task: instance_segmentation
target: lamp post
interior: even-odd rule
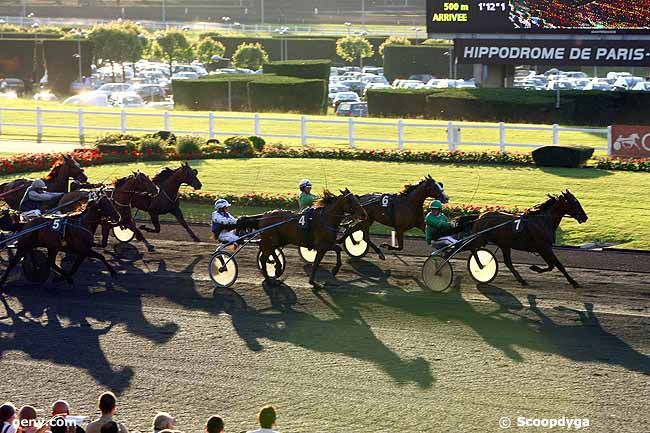
[[[37,70],[37,34],[36,32],[40,25],[38,22],[34,22],[31,26],[34,36],[34,42],[33,61],[32,82],[33,84],[36,80]],[[29,17],[33,17],[33,13],[31,13]]]
[[[72,56],[78,60],[78,80],[81,87],[82,81],[82,67],[81,44],[81,39],[82,33],[79,29],[74,29],[70,32],[77,38],[77,53]]]
[[[230,20],[231,22],[231,17],[227,16],[222,16],[221,19],[226,27],[227,25],[229,30],[230,29],[232,28],[229,24]]]
[[[168,30],[167,20],[166,9],[166,0],[162,0],[162,19],[165,30]]]
[[[442,54],[449,57],[449,70],[448,79],[453,79],[453,68],[453,49],[451,46],[447,51]]]
[[[418,34],[421,29],[417,27],[412,27],[412,30],[415,31],[416,46],[419,42]]]
[[[229,111],[232,111],[232,84],[231,80],[228,80],[228,107]],[[222,60],[228,61],[228,67],[230,68],[231,64],[231,60],[230,58],[226,58],[218,55],[213,55],[211,58],[212,61],[224,61]]]
[[[4,19],[0,19],[0,39],[3,39],[4,37],[4,33],[2,29],[2,28],[6,22]]]
[[[345,22],[344,24],[347,28],[347,35],[350,36],[351,31],[351,27],[352,23],[349,22]]]
[[[261,20],[261,24],[264,24],[265,22],[265,9],[264,0],[260,0],[260,8]]]

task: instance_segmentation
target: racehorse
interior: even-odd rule
[[[569,216],[581,224],[587,221],[588,217],[577,198],[568,190],[557,196],[549,195],[547,200],[518,216],[503,212],[486,212],[479,216],[472,226],[472,233],[487,231],[470,244],[475,260],[480,265],[476,250],[489,242],[496,244],[503,252],[504,262],[513,275],[522,286],[529,285],[514,268],[511,258],[511,249],[540,254],[549,267],[544,268],[534,265],[529,268],[535,272],[540,273],[551,272],[556,266],[574,288],[578,288],[579,284],[569,275],[552,250],[555,239],[555,234],[564,216]],[[493,230],[487,229],[501,225]]]
[[[322,198],[316,202],[311,217],[311,222],[306,220],[306,214],[297,214],[284,210],[271,211],[256,217],[240,217],[241,225],[247,225],[246,219],[255,219],[256,228],[262,229],[273,225],[277,225],[264,231],[260,234],[261,263],[266,263],[270,255],[275,261],[277,274],[279,274],[280,261],[275,253],[275,249],[290,244],[315,249],[317,253],[312,269],[309,283],[318,288],[315,278],[316,271],[326,253],[331,250],[335,251],[337,258],[336,264],[332,271],[333,276],[337,274],[342,264],[341,259],[341,248],[337,243],[338,227],[346,216],[351,216],[362,220],[367,218],[367,214],[361,206],[356,196],[345,188],[338,197],[326,190]],[[261,267],[266,282],[270,280],[265,266]]]
[[[131,203],[134,197],[140,193],[155,195],[159,194],[159,189],[146,174],[137,171],[130,175],[113,181],[113,188],[110,192],[110,197],[116,206],[120,215],[120,218],[117,224],[102,223],[102,241],[101,246],[105,248],[108,244],[108,237],[111,227],[115,225],[128,228],[134,232],[137,240],[143,242],[149,251],[153,251],[154,247],[146,240],[141,232],[136,226],[131,213]],[[87,198],[90,192],[81,190],[66,194],[60,198],[59,204],[78,202],[74,206],[80,206]]]
[[[363,231],[364,239],[383,260],[385,259],[383,252],[369,239],[369,228],[375,221],[395,229],[398,247],[385,243],[380,246],[392,250],[402,250],[404,245],[404,233],[413,228],[419,228],[424,231],[425,227],[423,206],[426,198],[433,198],[446,203],[450,199],[444,190],[444,184],[436,181],[429,175],[414,184],[405,186],[401,192],[394,195],[374,193],[360,196],[359,200],[367,214],[368,218],[349,228],[339,240],[340,242],[353,233],[359,230]]]
[[[93,229],[101,220],[117,221],[120,216],[112,200],[105,193],[101,193],[95,198],[86,202],[78,211],[59,218],[39,218],[24,225],[23,231],[46,222],[46,226],[18,238],[16,246],[16,254],[10,258],[9,264],[0,282],[0,288],[2,288],[12,269],[26,255],[38,247],[45,247],[48,252],[48,264],[72,285],[72,277],[84,260],[88,257],[100,260],[106,267],[113,278],[117,274],[107,261],[104,256],[92,250],[94,236]],[[75,254],[76,260],[71,269],[67,273],[55,263],[57,254],[61,251]]]
[[[148,213],[154,228],[149,228],[145,225],[141,225],[139,228],[151,233],[159,233],[161,229],[159,219],[159,215],[170,213],[175,216],[176,220],[184,227],[194,241],[199,242],[200,240],[190,228],[185,220],[180,206],[179,191],[181,185],[186,184],[197,190],[201,189],[202,185],[197,176],[199,171],[190,167],[188,163],[183,163],[180,167],[174,170],[168,168],[164,168],[151,180],[160,188],[160,194],[153,196],[142,194],[136,194],[131,201],[132,206]]]
[[[48,175],[43,178],[49,191],[52,192],[68,192],[68,183],[69,179],[74,179],[81,183],[85,183],[88,179],[83,170],[75,159],[67,155],[63,155],[61,158],[54,162]],[[11,209],[19,210],[20,203],[24,196],[26,189],[32,184],[33,180],[22,178],[0,185],[0,197],[9,205]]]

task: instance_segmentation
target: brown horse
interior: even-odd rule
[[[181,226],[184,227],[194,241],[199,242],[200,240],[190,228],[185,220],[180,206],[179,191],[181,185],[186,184],[197,190],[201,189],[202,185],[197,176],[199,171],[190,167],[188,163],[183,163],[180,167],[174,170],[168,168],[164,168],[151,180],[159,187],[160,191],[159,195],[153,196],[142,194],[136,194],[132,199],[131,203],[134,208],[146,211],[149,215],[154,228],[149,228],[145,225],[141,225],[139,228],[151,233],[159,233],[161,229],[159,215],[170,213],[174,216]]]
[[[366,220],[348,228],[339,241],[343,241],[349,235],[360,230],[364,232],[364,239],[383,260],[385,257],[381,250],[369,239],[369,228],[375,221],[395,229],[398,246],[394,247],[386,243],[380,245],[390,250],[402,250],[404,245],[404,233],[413,228],[419,228],[424,231],[425,227],[423,206],[426,198],[433,198],[446,203],[450,199],[444,190],[444,184],[436,181],[429,175],[415,184],[405,186],[401,192],[393,195],[376,193],[363,195],[358,198],[368,216]]]
[[[480,235],[470,246],[476,260],[480,264],[475,250],[490,242],[496,244],[503,252],[504,262],[513,275],[524,287],[528,284],[515,269],[511,259],[511,249],[540,254],[549,267],[530,266],[530,269],[538,273],[548,272],[557,267],[567,280],[574,288],[578,288],[579,284],[571,278],[563,266],[553,252],[553,246],[557,229],[564,216],[568,216],[575,219],[581,224],[587,221],[588,217],[577,198],[568,190],[557,196],[549,195],[549,199],[520,215],[515,215],[502,212],[485,212],[473,223],[472,232],[477,233],[487,230],[484,234]],[[487,229],[501,225],[493,230]]]
[[[68,192],[68,183],[69,179],[74,179],[82,183],[86,183],[88,179],[83,170],[75,159],[63,154],[62,158],[58,159],[52,166],[48,175],[43,178],[50,192]],[[18,210],[20,203],[24,196],[26,190],[32,184],[33,180],[22,178],[0,185],[0,197],[8,204],[11,209]]]
[[[10,258],[9,264],[0,282],[0,288],[2,288],[11,271],[22,258],[38,247],[45,247],[48,252],[48,260],[50,267],[72,284],[72,277],[87,257],[98,259],[106,266],[112,276],[116,275],[114,270],[102,255],[92,250],[94,234],[93,229],[103,219],[117,221],[119,214],[113,203],[105,193],[100,193],[96,199],[87,201],[77,212],[58,218],[40,218],[25,224],[23,231],[41,225],[46,226],[19,237],[16,246],[16,254]],[[56,264],[56,256],[61,251],[75,254],[76,260],[69,272],[65,271]]]
[[[131,175],[118,179],[113,182],[114,187],[108,193],[118,210],[120,217],[118,224],[102,223],[102,241],[101,246],[105,248],[108,244],[108,238],[111,227],[115,225],[128,228],[134,232],[137,240],[143,242],[149,251],[153,251],[154,247],[146,240],[141,232],[136,226],[131,213],[131,203],[135,196],[141,193],[155,195],[159,194],[159,189],[146,174],[136,171]],[[68,193],[61,197],[59,204],[68,203],[78,201],[72,206],[77,207],[83,204],[89,195],[89,192],[81,190]]]
[[[274,258],[277,267],[281,264],[274,250],[290,244],[315,249],[317,253],[312,269],[309,283],[317,287],[315,277],[316,271],[326,253],[331,250],[335,251],[337,258],[337,262],[331,274],[336,275],[341,266],[341,248],[336,242],[339,225],[346,216],[362,219],[367,218],[367,214],[361,206],[356,196],[346,189],[338,196],[325,191],[322,198],[315,205],[311,221],[302,220],[306,215],[283,210],[279,210],[268,212],[260,216],[258,220],[257,228],[262,229],[273,225],[277,226],[263,231],[260,236],[261,262],[266,264],[270,255]],[[265,266],[262,266],[262,273],[268,282],[269,276]]]

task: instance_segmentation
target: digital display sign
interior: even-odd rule
[[[491,2],[471,0],[446,1],[440,0],[427,0],[427,29],[429,34],[466,34],[473,33],[496,34],[636,34],[650,34],[650,0],[516,0]]]

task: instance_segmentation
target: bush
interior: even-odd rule
[[[268,62],[269,60],[268,54],[264,48],[260,43],[250,44],[243,43],[239,46],[234,54],[233,53],[232,60],[233,64],[237,67],[255,70],[259,69],[263,64]]]
[[[249,139],[253,145],[254,149],[258,152],[262,152],[264,149],[266,144],[265,140],[261,137],[257,136],[250,136]]]
[[[185,135],[177,138],[176,149],[177,154],[184,157],[191,156],[200,156],[201,151],[201,147],[205,141],[203,138],[196,136],[189,135]]]
[[[216,55],[219,56],[224,56],[225,52],[225,48],[223,44],[210,38],[203,38],[196,46],[195,51],[197,59],[204,64],[208,64],[213,62],[212,57]]]
[[[98,137],[94,145],[97,149],[119,149],[131,151],[138,149],[141,141],[143,137],[127,134],[116,133],[114,134],[108,134]]]
[[[379,47],[379,54],[383,56],[385,47],[390,45],[407,46],[411,46],[411,41],[407,38],[403,36],[394,35],[387,38]]]
[[[264,73],[274,74],[279,76],[283,76],[307,79],[318,79],[329,80],[330,74],[330,69],[332,64],[332,60],[294,60],[290,61],[275,61],[264,64]]]
[[[139,143],[138,149],[141,154],[163,154],[163,142],[159,139],[151,137],[149,138],[142,138]]]
[[[401,89],[370,89],[367,93],[367,98],[369,113],[370,116],[388,117],[420,117],[424,115],[426,108],[427,95],[431,92],[431,89],[419,89],[415,90]]]
[[[307,114],[324,114],[326,107],[327,83],[323,80],[306,80],[289,77],[261,76],[260,78],[248,83],[251,111],[258,112],[270,112],[274,111],[287,112],[295,112]]]
[[[241,136],[237,136],[235,137],[231,137],[225,140],[224,144],[230,155],[240,157],[253,157],[255,154],[255,150],[253,144],[249,138]]]
[[[174,80],[172,83],[175,105],[180,107],[184,107],[190,110],[213,111],[229,110],[228,95],[228,86],[230,81],[230,92],[232,107],[234,111],[250,111],[247,83],[259,77],[258,75],[250,74],[224,74],[211,76],[197,80]]]
[[[589,147],[575,146],[570,147],[564,146],[548,146],[536,149],[531,153],[536,165],[544,167],[555,167],[576,168],[584,165],[592,156],[594,152],[594,148]]]

